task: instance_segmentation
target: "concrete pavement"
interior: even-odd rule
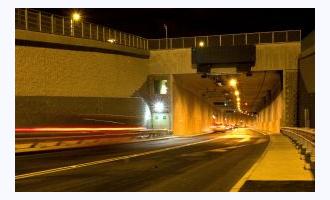
[[[268,137],[247,129],[240,129],[223,133],[218,133],[186,138],[175,138],[166,140],[145,142],[94,148],[29,155],[16,156],[16,191],[228,191],[250,168],[263,152],[268,142]],[[34,176],[23,176],[30,173]]]
[[[270,143],[263,155],[259,160],[240,181],[242,186],[237,185],[233,190],[246,191],[311,191],[315,190],[315,184],[313,175],[311,171],[304,169],[305,161],[300,159],[300,155],[298,151],[286,136],[279,134],[270,135]]]

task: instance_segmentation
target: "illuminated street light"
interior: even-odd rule
[[[72,15],[73,22],[74,21],[79,21],[81,19],[81,15],[77,12],[74,12]]]
[[[234,94],[237,96],[239,96],[239,91],[237,90],[235,90]]]
[[[240,102],[240,97],[237,97],[236,101],[237,99],[237,102]]]
[[[200,41],[199,43],[199,47],[204,47],[205,45],[204,41]]]
[[[236,79],[232,79],[229,81],[229,85],[232,87],[236,87],[237,83],[237,80]]]
[[[70,20],[70,28],[71,36],[74,36],[75,34],[74,22],[76,22],[80,21],[81,17],[81,16],[78,12],[74,12],[72,15],[71,19]]]
[[[160,102],[156,102],[154,105],[154,111],[160,113],[164,111],[164,103],[159,101]]]

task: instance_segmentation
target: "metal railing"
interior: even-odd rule
[[[15,25],[16,29],[20,29],[60,35],[79,38],[91,39],[136,48],[148,50],[185,48],[206,47],[229,46],[251,45],[256,44],[271,43],[292,42],[301,40],[301,30],[295,30],[280,31],[266,32],[246,33],[217,35],[173,38],[153,39],[148,39],[113,29],[106,26],[86,22],[82,20],[78,21],[69,18],[31,9],[15,8]]]
[[[122,45],[135,48],[148,50],[148,40],[144,38],[131,34],[116,30],[108,27],[87,22],[82,20],[78,21],[75,21],[69,18],[35,10],[31,9],[15,8],[15,25],[16,29],[20,29],[60,35],[72,37],[90,39],[105,42],[107,42],[118,45]]]
[[[281,131],[281,133],[289,137],[296,147],[301,155],[302,155],[301,159],[303,159],[309,164],[305,166],[305,168],[310,169],[315,172],[315,131],[311,129],[300,128],[292,127],[282,127],[280,131]]]
[[[169,49],[184,48],[207,47],[230,46],[252,45],[255,44],[271,43],[292,42],[301,40],[301,30],[288,30],[286,31],[260,32],[252,33],[227,34],[225,35],[200,36],[192,37],[170,38],[156,39],[149,39],[149,49]]]

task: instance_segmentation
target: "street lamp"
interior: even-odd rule
[[[168,25],[164,24],[165,33],[166,45],[166,50],[168,47],[167,41],[168,35],[168,31],[167,26]]]
[[[200,41],[199,43],[199,47],[204,47],[205,45],[204,41]]]
[[[71,32],[71,36],[74,36],[74,22],[76,22],[80,21],[81,17],[81,16],[78,12],[74,12],[71,17],[70,24]]]
[[[81,15],[77,12],[74,12],[72,15],[72,20],[75,21],[79,21],[81,19]]]

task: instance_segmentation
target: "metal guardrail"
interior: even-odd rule
[[[153,50],[156,49],[167,49],[184,48],[207,47],[230,46],[235,46],[248,45],[268,43],[275,43],[288,42],[301,41],[301,30],[288,30],[286,31],[260,32],[252,33],[227,34],[223,35],[202,36],[190,37],[173,38],[153,39],[149,39],[149,49]]]
[[[82,20],[78,21],[75,21],[72,19],[61,16],[56,15],[31,9],[15,8],[15,28],[18,29],[40,32],[79,38],[89,39],[121,45],[141,49],[148,50],[148,40],[144,38],[135,35],[112,29],[108,27],[87,22]]]
[[[281,131],[281,133],[289,137],[299,151],[299,152],[302,156],[303,159],[310,165],[305,168],[308,168],[315,172],[315,131],[311,129],[300,128],[294,127],[282,127],[280,131]]]

